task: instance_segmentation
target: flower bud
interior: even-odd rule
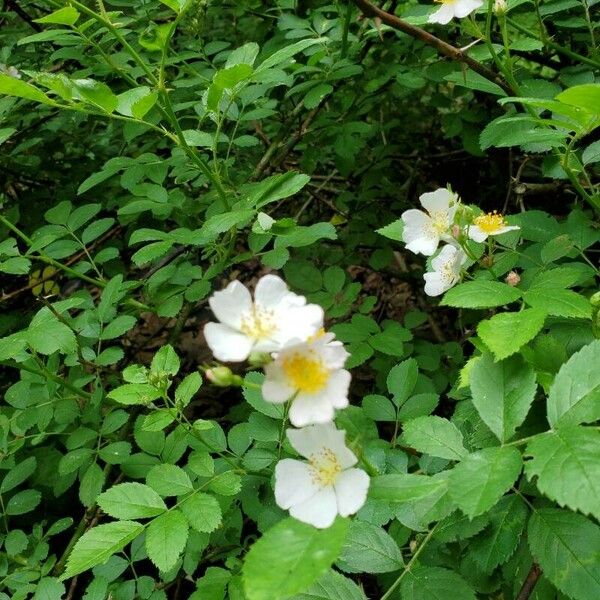
[[[520,283],[521,279],[519,275],[516,271],[512,271],[510,272],[509,272],[505,279],[505,282],[509,285],[513,287],[515,287]]]
[[[248,360],[249,364],[253,367],[261,367],[271,362],[272,359],[269,353],[254,352],[249,355]]]
[[[239,386],[243,382],[242,378],[234,374],[227,366],[219,366],[214,368],[206,369],[205,374],[206,378],[217,387],[222,387]]]
[[[451,229],[451,234],[454,239],[459,239],[461,235],[461,229],[459,225],[458,224],[454,224]]]
[[[493,11],[496,16],[502,16],[507,13],[507,9],[508,9],[506,0],[495,0],[493,8]]]

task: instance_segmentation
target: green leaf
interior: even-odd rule
[[[350,524],[347,537],[336,565],[343,571],[353,573],[383,573],[400,570],[403,565],[402,555],[398,546],[392,537],[380,527],[363,521],[353,520]]]
[[[555,99],[561,102],[572,106],[576,106],[584,109],[596,115],[600,115],[600,84],[594,83],[588,83],[571,87],[558,94]]]
[[[479,280],[475,280],[460,284],[449,290],[444,296],[440,304],[457,308],[465,308],[478,309],[489,308],[506,305],[516,301],[521,297],[521,290],[506,284],[494,281]]]
[[[30,456],[14,466],[11,470],[7,472],[0,486],[0,494],[3,494],[15,488],[29,478],[35,471],[37,464],[37,460],[34,456]]]
[[[366,415],[376,421],[381,421],[396,422],[396,409],[390,400],[385,397],[380,395],[371,394],[364,397],[362,404],[363,410]]]
[[[516,312],[500,313],[487,320],[481,321],[477,328],[478,335],[495,356],[496,360],[501,360],[515,353],[525,344],[533,339],[543,327],[546,317],[546,313],[538,309],[531,308]]]
[[[137,321],[137,317],[130,315],[120,315],[108,323],[102,330],[100,336],[100,340],[111,340],[122,336],[136,325]]]
[[[30,346],[37,352],[48,355],[58,351],[65,354],[70,354],[75,352],[77,348],[75,334],[69,327],[60,321],[49,308],[43,307],[33,318],[29,325],[26,335],[27,340]]]
[[[105,112],[111,114],[117,107],[118,103],[118,99],[107,85],[101,82],[90,79],[79,79],[73,80],[73,84],[81,99],[95,106]]]
[[[241,187],[240,193],[245,199],[246,205],[250,208],[260,209],[268,204],[293,196],[306,186],[311,178],[307,175],[291,171],[284,174],[279,174],[268,177],[259,182],[245,185]]]
[[[404,502],[408,501],[419,500],[431,494],[435,491],[445,486],[445,482],[426,475],[412,474],[389,474],[387,475],[382,475],[372,478],[369,490],[369,498],[393,502]]]
[[[0,73],[0,94],[19,97],[41,103],[53,105],[55,103],[40,90],[36,87],[23,81],[14,78],[8,75]]]
[[[510,495],[502,498],[489,512],[490,524],[483,532],[470,542],[470,550],[474,560],[485,573],[491,574],[499,564],[503,564],[509,559],[517,547],[527,520],[528,512],[527,507],[521,498],[516,495]]]
[[[146,480],[148,485],[162,496],[175,496],[185,494],[193,490],[193,487],[189,477],[185,471],[176,465],[168,464],[161,464],[153,467],[149,472]]]
[[[286,518],[270,529],[251,547],[245,559],[242,571],[245,590],[248,600],[277,600],[286,598],[304,590],[324,575],[338,557],[345,539],[349,524],[349,520],[338,518],[329,529],[318,529],[290,518]]]
[[[525,302],[532,307],[545,311],[547,314],[560,317],[590,319],[591,317],[591,304],[587,298],[573,291],[558,288],[552,289],[545,288],[543,289],[526,291],[523,295]]]
[[[600,527],[581,515],[558,509],[545,508],[537,510],[530,519],[528,529],[528,540],[532,555],[539,564],[545,575],[557,588],[575,600],[589,600],[600,597]]]
[[[215,497],[205,493],[200,492],[196,492],[180,504],[179,508],[188,520],[190,526],[194,529],[199,532],[209,533],[218,528],[222,520],[222,512],[219,504]]]
[[[12,128],[0,128],[0,144],[4,143],[7,139],[8,139],[17,131],[16,129],[11,127]]]
[[[198,392],[202,384],[202,378],[199,372],[196,371],[189,374],[180,382],[175,391],[175,401],[183,406],[187,406],[196,393]]]
[[[57,10],[41,18],[35,19],[34,22],[45,24],[59,24],[73,26],[76,22],[80,15],[78,11],[70,5]]]
[[[471,70],[461,70],[452,72],[444,77],[445,80],[453,82],[457,85],[491,94],[502,96],[506,96],[506,92],[501,87],[485,78],[481,75]]]
[[[399,219],[381,228],[376,230],[376,233],[395,241],[403,241],[403,231],[404,225],[402,219]]]
[[[574,354],[560,369],[554,380],[548,396],[547,405],[548,420],[552,427],[594,422],[600,418],[600,369],[590,367],[594,365],[598,365],[600,360],[600,339],[586,346]]]
[[[560,505],[589,514],[600,520],[600,431],[593,429],[577,426],[562,428],[537,436],[528,444],[526,454],[532,457],[525,464],[525,471],[529,479],[537,478],[536,485],[541,492]]]
[[[141,524],[131,521],[118,521],[100,525],[85,532],[75,545],[69,556],[65,571],[59,579],[63,581],[81,573],[97,565],[105,563],[109,557],[120,551],[130,542],[143,532],[144,528]]]
[[[167,6],[177,13],[181,13],[182,11],[191,0],[158,0],[163,4]]]
[[[388,391],[393,395],[392,399],[396,406],[401,406],[411,395],[415,387],[418,376],[418,363],[414,358],[410,358],[393,367],[389,372],[387,378],[387,385]]]
[[[158,95],[149,88],[145,86],[134,88],[122,93],[117,96],[117,102],[116,111],[127,116],[142,119],[147,112],[155,105]]]
[[[150,368],[152,373],[157,374],[165,373],[171,376],[175,376],[178,372],[180,367],[180,361],[177,354],[171,345],[167,344],[159,349],[157,353],[153,357]]]
[[[146,533],[145,547],[149,558],[160,571],[168,571],[174,567],[186,545],[189,530],[188,521],[180,510],[176,509],[172,509],[154,519],[147,528]]]
[[[290,600],[367,600],[366,596],[358,585],[348,578],[333,570],[329,570],[325,575],[303,592],[292,597]]]
[[[162,397],[162,391],[150,384],[136,383],[122,385],[109,392],[107,397],[121,404],[128,405],[133,405],[138,404],[145,405],[157,399]]]
[[[62,598],[65,593],[65,587],[59,580],[53,577],[42,577],[39,582],[32,600],[55,600],[58,598]]]
[[[462,511],[472,518],[489,510],[514,483],[521,471],[522,467],[521,455],[515,447],[491,447],[480,450],[469,455],[450,472],[449,487],[450,496]]]
[[[262,62],[256,70],[256,75],[272,67],[277,66],[293,57],[296,54],[316,44],[323,44],[329,40],[326,38],[318,38],[316,39],[305,39],[290,45],[288,45],[274,53]]]
[[[592,164],[600,162],[600,140],[592,143],[584,150],[582,156],[582,160],[584,165]]]
[[[133,519],[154,517],[164,512],[167,508],[161,497],[151,488],[143,484],[135,482],[117,484],[98,496],[97,503],[104,512],[114,518],[128,520]]]
[[[474,592],[465,580],[455,572],[440,567],[418,566],[407,571],[400,587],[402,598],[408,600],[445,600],[449,599],[456,600],[477,600]]]
[[[473,403],[481,418],[501,442],[505,442],[513,436],[516,430],[523,422],[535,397],[537,388],[535,371],[529,366],[520,355],[511,357],[502,361],[494,362],[492,355],[486,352],[473,361],[470,371],[470,385]]]
[[[37,490],[30,489],[18,492],[14,495],[13,495],[5,506],[5,511],[6,515],[14,516],[28,513],[35,509],[41,501],[41,493]]]
[[[438,416],[422,416],[405,422],[403,426],[402,440],[404,444],[415,449],[420,452],[451,460],[462,460],[468,453],[463,444],[463,436],[456,426],[448,420]]]

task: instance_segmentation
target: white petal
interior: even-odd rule
[[[360,469],[353,468],[346,470],[339,475],[334,485],[337,499],[338,512],[341,516],[345,517],[355,513],[365,504],[370,481],[369,477],[366,472]]]
[[[476,242],[480,243],[484,242],[487,238],[488,234],[482,230],[476,225],[470,225],[468,229],[468,234],[469,238]]]
[[[303,503],[295,505],[290,508],[290,515],[298,520],[318,528],[326,528],[332,525],[337,515],[337,506],[336,495],[333,488],[325,488]],[[283,547],[281,551],[286,551]]]
[[[204,326],[204,337],[215,358],[220,361],[229,362],[239,362],[245,360],[252,350],[252,342],[248,337],[225,324],[209,322]]]
[[[267,309],[274,309],[281,303],[290,292],[286,283],[278,276],[269,274],[261,277],[257,283],[254,294],[256,304],[262,308]]]
[[[501,229],[494,233],[494,235],[500,235],[506,233],[510,231],[518,230],[521,228],[518,226],[505,226],[501,228]]]
[[[448,285],[448,281],[444,280],[441,274],[436,272],[429,272],[424,274],[425,283],[424,290],[426,294],[433,297],[438,296],[442,294],[453,286],[452,285]]]
[[[347,407],[349,403],[348,398],[349,387],[351,382],[351,373],[343,369],[331,372],[325,389],[318,393],[326,399],[335,408],[339,409]]]
[[[435,191],[422,194],[419,199],[422,206],[431,214],[435,212],[441,212],[453,215],[456,209],[456,205],[457,195],[445,188],[440,188]]]
[[[283,403],[290,399],[294,395],[295,391],[287,382],[279,362],[275,361],[265,366],[265,379],[262,385],[262,394],[265,401],[278,404]]]
[[[292,459],[285,459],[278,462],[275,469],[275,501],[280,508],[287,510],[292,506],[306,501],[321,489],[315,484],[308,464]]]
[[[348,351],[345,348],[342,342],[336,340],[328,342],[329,343],[320,344],[321,340],[318,340],[315,346],[318,352],[321,345],[319,353],[322,357],[326,366],[332,370],[337,369],[341,369],[350,355]]]
[[[353,466],[357,463],[357,458],[346,445],[345,440],[345,431],[337,429],[333,423],[326,423],[307,426],[300,429],[287,429],[287,435],[291,445],[300,455],[309,458],[313,455],[322,452],[325,448],[330,450],[336,455],[343,469]]]
[[[443,246],[440,252],[436,257],[432,259],[431,264],[432,268],[437,272],[441,271],[445,265],[455,260],[457,255],[458,249],[452,245],[448,244],[448,245]]]
[[[280,326],[274,337],[281,347],[293,340],[305,341],[311,336],[315,335],[323,326],[324,314],[323,308],[315,304],[309,304],[304,306],[290,308],[285,311],[278,311],[276,315],[276,320]]]
[[[434,230],[430,217],[423,212],[412,208],[401,215],[404,222],[403,235],[403,240],[408,250],[416,254],[422,254],[426,256],[432,255],[438,247],[439,241],[439,237]]]
[[[483,0],[457,0],[455,4],[455,10],[454,10],[456,18],[463,18],[467,16],[475,10],[483,5]]]
[[[326,423],[332,421],[334,417],[334,409],[327,397],[323,397],[318,394],[307,394],[300,392],[293,400],[289,412],[289,418],[291,423],[296,427],[303,427],[310,424],[321,423]]]
[[[243,313],[250,311],[252,307],[252,300],[249,290],[237,280],[232,282],[223,290],[214,293],[209,300],[210,307],[218,320],[230,326],[235,329],[239,329]]]
[[[438,23],[443,25],[447,24],[451,21],[454,16],[454,7],[448,3],[444,3],[438,10],[430,15],[428,19],[428,23]]]

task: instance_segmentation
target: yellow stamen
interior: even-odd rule
[[[311,344],[322,337],[326,334],[325,328],[321,328],[311,336],[308,337],[307,342],[307,343]]]
[[[507,224],[502,214],[497,213],[496,211],[475,217],[474,224],[485,233],[489,234],[493,234],[497,232],[507,225]]]
[[[250,312],[242,317],[240,329],[245,335],[256,340],[269,339],[277,329],[272,311],[260,310],[254,305]]]
[[[341,465],[336,455],[332,450],[325,448],[318,454],[312,455],[309,460],[311,474],[314,482],[321,487],[328,487],[334,484],[338,476],[342,471]]]
[[[283,370],[292,387],[297,390],[308,393],[314,393],[318,392],[324,388],[329,378],[329,372],[325,367],[319,357],[312,354],[295,353],[283,360]]]

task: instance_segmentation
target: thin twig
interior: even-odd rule
[[[533,591],[536,584],[542,574],[542,571],[538,564],[534,562],[531,567],[529,572],[521,589],[515,600],[528,600],[530,596]]]
[[[365,16],[378,18],[387,25],[425,43],[426,44],[433,47],[441,54],[453,60],[464,63],[480,75],[499,86],[509,95],[514,96],[515,93],[509,84],[499,75],[478,61],[465,54],[461,49],[453,46],[426,31],[407,22],[377,7],[367,0],[353,0]]]

